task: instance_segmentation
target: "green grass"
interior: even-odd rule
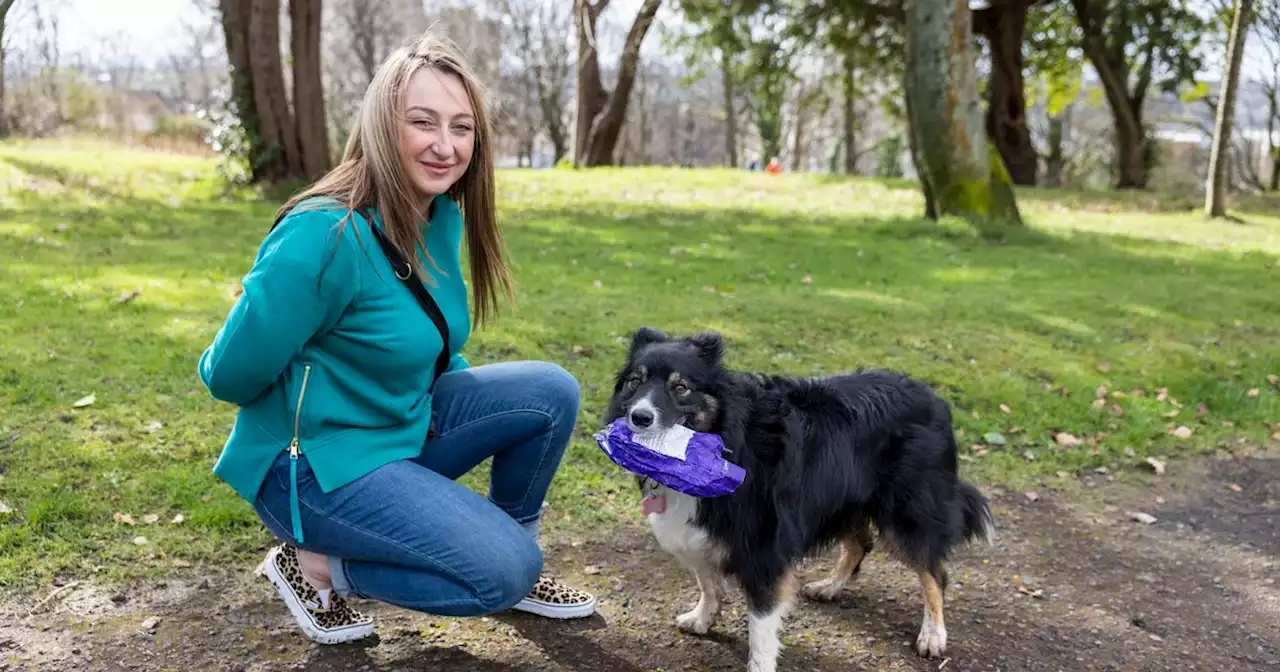
[[[932,383],[954,404],[967,475],[978,482],[1016,484],[1102,465],[1133,468],[1148,454],[1190,454],[1267,438],[1280,418],[1280,391],[1266,376],[1280,374],[1280,223],[1275,202],[1241,203],[1242,224],[1205,222],[1191,199],[1031,190],[1019,194],[1032,230],[999,243],[983,242],[961,223],[921,221],[919,196],[912,184],[803,175],[768,175],[718,170],[630,169],[587,173],[512,171],[499,174],[502,214],[519,284],[519,306],[490,329],[474,335],[466,353],[474,364],[517,357],[560,362],[580,378],[585,398],[578,435],[552,493],[548,530],[580,529],[638,515],[629,482],[590,441],[630,331],[645,324],[677,332],[717,328],[730,340],[732,365],[805,375],[875,365],[906,370]],[[12,510],[0,515],[0,586],[27,586],[56,577],[135,578],[190,564],[246,561],[270,542],[251,509],[209,473],[233,418],[233,409],[210,399],[195,374],[196,359],[219,327],[277,202],[223,194],[210,161],[85,145],[0,145],[0,499]],[[1063,447],[1053,437],[1068,432],[1083,443]],[[1108,389],[1101,409],[1094,404],[1098,386]],[[1188,439],[1171,434],[1178,425],[1193,430]],[[115,520],[116,512],[132,515],[136,526]],[[466,479],[479,488],[483,471]]]

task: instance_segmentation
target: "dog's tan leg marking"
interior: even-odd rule
[[[770,611],[762,613],[750,610],[748,620],[749,661],[748,672],[776,672],[781,646],[779,634],[783,620],[793,606],[796,594],[794,577],[789,574],[780,581],[776,590],[776,601]]]
[[[706,563],[699,563],[694,570],[700,592],[699,600],[693,609],[677,617],[677,625],[679,629],[693,634],[706,635],[714,624],[721,606],[721,586],[723,579]]]
[[[857,535],[844,538],[841,542],[841,552],[836,565],[826,578],[805,584],[801,592],[806,598],[816,601],[830,601],[836,598],[858,570],[862,561],[871,548],[872,542],[868,531],[864,530]]]
[[[941,657],[946,650],[947,636],[943,611],[943,589],[931,573],[927,571],[920,571],[919,575],[925,598],[925,605],[922,624],[917,640],[916,648],[919,655],[927,657]]]

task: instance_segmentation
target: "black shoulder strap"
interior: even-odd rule
[[[450,360],[449,345],[449,331],[447,323],[438,306],[421,281],[418,280],[412,270],[412,266],[407,262],[374,223],[370,213],[362,209],[361,213],[365,218],[389,260],[396,276],[408,287],[424,310],[440,331],[443,346],[436,362],[435,377],[437,381],[447,368]]]

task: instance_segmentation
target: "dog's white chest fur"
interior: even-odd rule
[[[655,539],[660,547],[685,562],[704,562],[710,550],[710,539],[704,531],[694,525],[693,521],[697,511],[697,499],[664,486],[658,486],[651,492],[645,494],[650,497],[665,497],[665,511],[648,513],[647,519]]]

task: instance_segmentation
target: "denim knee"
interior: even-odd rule
[[[579,383],[575,377],[560,365],[550,362],[538,362],[535,386],[538,388],[540,398],[545,401],[552,410],[571,420],[576,420],[581,404],[581,391]]]
[[[493,544],[495,555],[489,565],[488,574],[478,587],[477,598],[480,610],[486,614],[496,613],[509,609],[529,594],[541,575],[544,560],[542,551],[531,535],[521,530],[504,543]]]

